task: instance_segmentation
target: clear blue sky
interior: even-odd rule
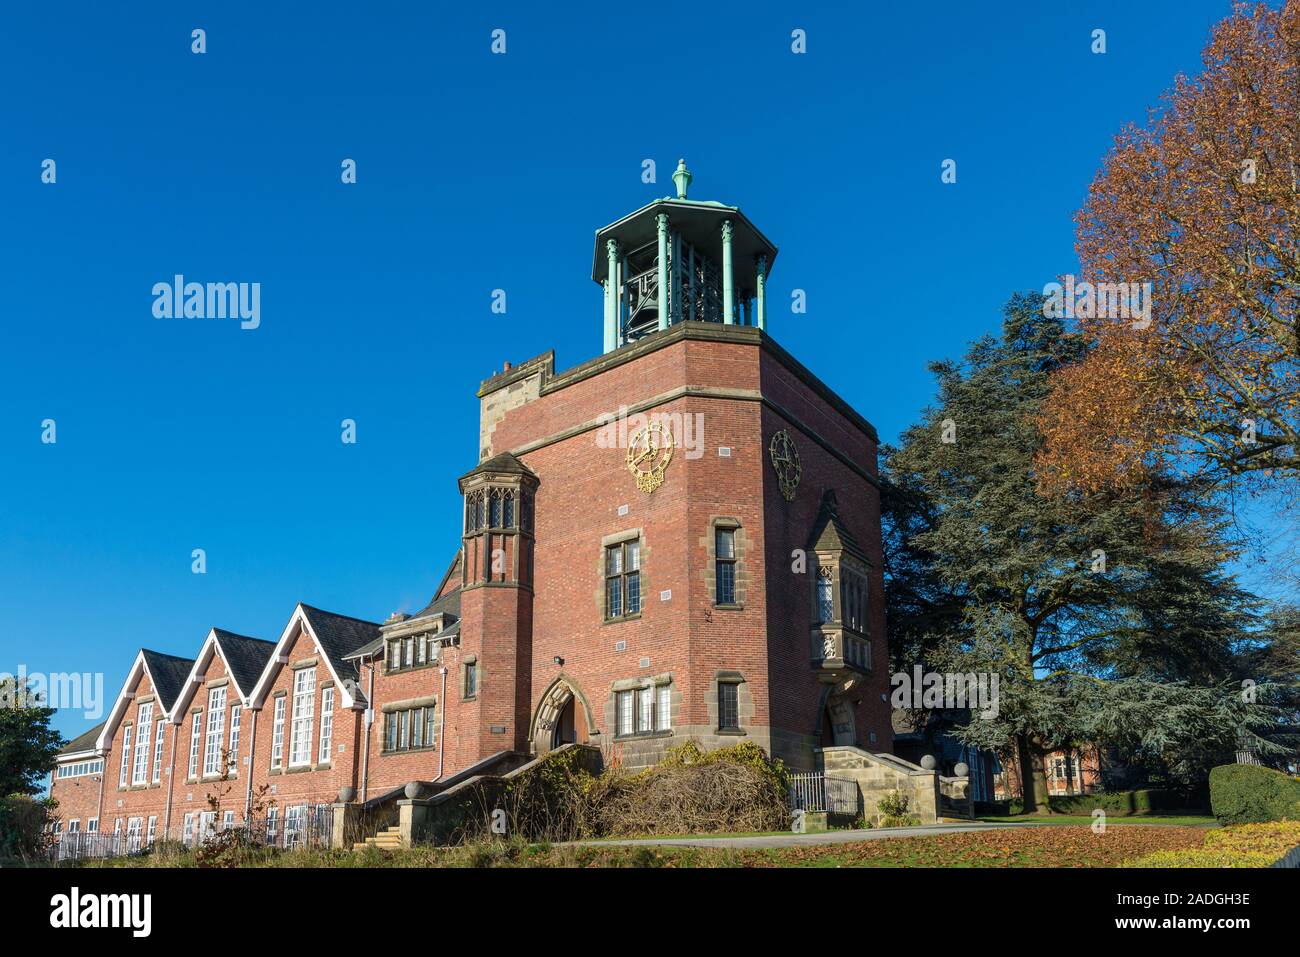
[[[932,396],[926,360],[960,353],[968,340],[997,326],[1002,301],[1074,267],[1072,215],[1117,129],[1144,116],[1179,70],[1195,71],[1210,25],[1230,12],[1226,0],[1073,4],[309,4],[7,4],[0,33],[0,272],[6,300],[0,373],[0,671],[103,671],[114,695],[138,646],[192,656],[211,625],[276,639],[297,600],[375,620],[426,601],[458,544],[457,476],[477,463],[477,384],[494,370],[554,348],[560,369],[590,358],[601,348],[601,294],[589,278],[594,230],[673,188],[667,177],[681,155],[696,174],[691,197],[737,204],[781,249],[772,278],[772,334],[892,439]],[[153,319],[151,287],[178,272],[193,280],[261,282],[261,328]],[[808,314],[789,314],[790,289],[807,290]],[[358,161],[358,185],[340,184],[342,159]],[[490,54],[490,31],[507,30],[507,55]],[[358,421],[358,444],[339,442],[344,417]],[[940,184],[940,162],[957,160],[958,184]],[[807,30],[808,53],[790,53],[791,29]],[[1090,53],[1091,29],[1107,30],[1108,53]],[[206,549],[207,575],[191,574],[191,549]],[[207,54],[190,53],[192,28],[207,30]],[[659,183],[641,183],[642,159],[657,160]],[[57,185],[40,183],[43,159],[57,160]],[[489,311],[494,288],[507,290],[508,314]],[[44,418],[57,420],[57,445],[40,443]],[[55,722],[69,736],[87,725],[73,713]]]

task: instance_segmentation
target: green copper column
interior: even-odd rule
[[[618,262],[618,242],[613,239],[607,240],[608,274],[605,282],[604,351],[606,353],[613,351],[617,348],[617,318],[619,291],[617,282]]]
[[[766,256],[759,256],[757,264],[756,324],[759,329],[765,331],[765,294],[767,263]]]
[[[658,330],[667,330],[669,323],[671,301],[668,277],[668,232],[669,218],[667,214],[662,213],[656,216],[658,249],[658,297],[659,301]]]
[[[723,321],[727,324],[735,324],[732,253],[732,241],[733,225],[730,220],[725,220],[722,224],[722,283],[723,305]]]

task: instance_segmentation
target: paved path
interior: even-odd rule
[[[593,846],[613,845],[634,846],[677,846],[746,849],[781,848],[781,847],[854,843],[864,841],[908,837],[918,837],[1019,827],[1024,825],[981,822],[951,823],[912,827],[853,830],[838,830],[814,833],[705,838],[684,837],[676,838],[652,838],[577,842]]]

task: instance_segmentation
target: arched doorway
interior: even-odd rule
[[[558,747],[567,743],[577,743],[575,721],[576,699],[571,693],[561,709],[558,716],[553,734],[552,747]]]
[[[850,678],[826,689],[822,694],[817,733],[822,746],[841,745],[857,746],[856,722],[853,699],[858,683],[856,679]]]
[[[534,753],[543,754],[563,744],[588,742],[595,731],[594,717],[589,704],[577,685],[564,675],[556,679],[542,696],[535,715],[530,739]]]

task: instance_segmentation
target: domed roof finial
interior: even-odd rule
[[[693,179],[692,175],[686,166],[684,158],[679,160],[678,166],[672,177],[676,186],[678,199],[686,199],[689,186]]]

